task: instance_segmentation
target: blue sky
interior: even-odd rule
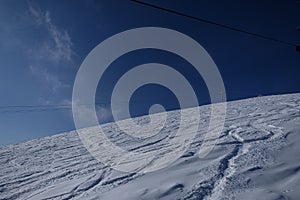
[[[300,53],[296,52],[294,48],[223,29],[209,24],[205,24],[136,4],[130,1],[71,1],[31,1],[1,0],[0,5],[0,58],[1,62],[0,71],[0,145],[7,145],[75,129],[70,109],[24,112],[13,112],[6,106],[51,105],[71,105],[72,89],[76,74],[83,60],[94,47],[107,38],[117,33],[133,28],[151,26],[170,28],[181,32],[193,38],[203,46],[215,61],[222,75],[229,100],[240,99],[253,96],[285,93],[300,92],[299,66],[300,60]],[[200,1],[184,2],[178,0],[152,1],[148,2],[210,20],[295,43],[300,43],[300,32],[295,30],[300,24],[300,3],[296,1],[244,1],[240,3],[236,1]],[[141,50],[124,55],[114,62],[101,81],[106,83],[97,89],[96,101],[104,104],[97,105],[99,121],[104,122],[111,121],[111,117],[109,101],[113,86],[121,75],[136,65],[151,62],[161,63],[172,66],[186,76],[197,93],[200,104],[210,103],[206,87],[203,81],[185,61],[170,53],[157,50]],[[149,85],[139,89],[132,98],[133,102],[130,106],[132,116],[146,114],[150,106],[155,103],[161,103],[169,110],[178,109],[178,103],[171,92],[164,88],[157,85]],[[12,109],[17,111],[21,108]]]

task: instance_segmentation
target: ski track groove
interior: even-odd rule
[[[30,199],[33,192],[37,192],[34,196],[42,194],[57,184],[68,184],[68,181],[76,180],[82,177],[90,177],[89,180],[80,183],[65,194],[54,194],[44,199],[74,199],[90,193],[99,192],[108,192],[132,182],[140,177],[149,175],[132,173],[128,174],[114,175],[113,170],[94,159],[81,143],[76,131],[43,138],[19,144],[0,148],[0,166],[4,170],[0,172],[0,200]],[[275,141],[280,145],[292,132],[283,133],[282,125],[296,118],[300,118],[300,94],[286,95],[257,98],[255,102],[251,99],[237,101],[229,105],[228,114],[224,129],[218,138],[211,139],[212,141],[217,139],[216,148],[224,148],[225,155],[219,156],[212,164],[212,177],[206,180],[197,181],[188,189],[184,183],[176,183],[161,192],[157,197],[164,198],[179,190],[182,196],[178,199],[210,199],[217,200],[223,192],[230,197],[227,188],[231,176],[235,176],[235,163],[245,156],[255,156],[248,152],[248,148],[256,147],[260,149],[256,152],[254,161],[269,162],[270,157],[263,150],[264,146]],[[146,142],[139,143],[139,140],[131,143],[123,134],[119,137],[117,128],[112,125],[110,130],[110,124],[105,125],[105,130],[111,134],[111,138],[118,143],[123,141],[123,145],[127,146],[130,151],[146,152],[153,151],[157,148],[161,148],[161,143],[172,133],[178,129],[178,124],[174,123],[179,119],[177,111],[172,111],[171,120],[172,124],[163,129],[167,135],[160,137],[155,136]],[[202,142],[203,134],[207,129],[209,110],[204,105],[201,121],[203,125],[199,130],[200,134],[194,140],[187,151],[179,160],[184,160],[188,162],[196,157],[196,153]],[[263,165],[252,164],[248,166],[247,172],[255,172],[263,169]],[[280,105],[272,102],[282,102]],[[245,109],[243,110],[237,109],[236,107]],[[270,108],[267,111],[264,107]]]
[[[189,199],[200,199],[198,200],[204,199],[212,194],[212,192],[214,189],[217,182],[224,177],[225,173],[225,172],[228,168],[230,160],[237,156],[239,151],[241,147],[241,144],[237,144],[233,149],[233,150],[222,159],[221,158],[220,163],[218,167],[218,173],[208,181],[203,181],[205,182],[200,183],[200,187],[199,187],[193,191],[186,197],[184,199],[188,200]]]

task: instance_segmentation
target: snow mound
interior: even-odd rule
[[[197,153],[208,125],[210,109],[208,105],[200,107],[201,115],[201,124],[196,137],[186,153],[172,164],[160,170],[144,174],[124,173],[116,171],[93,158],[84,147],[75,131],[52,136],[0,148],[0,199],[40,199],[126,199],[130,200],[139,199],[267,199],[300,199],[300,156],[300,94],[284,95],[261,97],[229,102],[225,127],[219,138],[212,138],[218,141],[213,151],[204,158],[198,158]],[[168,135],[175,134],[178,128],[180,116],[178,111],[168,112],[167,122],[161,134],[142,140],[130,140],[117,127],[114,123],[103,125],[107,135],[116,145],[131,151],[143,152],[152,151],[160,147]],[[148,117],[139,117],[138,121],[147,121]]]

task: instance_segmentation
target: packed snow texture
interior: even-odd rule
[[[207,129],[210,113],[209,105],[200,107],[201,115],[201,123],[196,137],[186,153],[172,164],[160,170],[144,174],[119,172],[99,162],[88,153],[75,131],[52,136],[0,148],[0,199],[29,199],[33,200],[52,199],[126,199],[131,200],[140,199],[252,199],[272,200],[279,199],[300,199],[300,93],[287,95],[269,96],[229,102],[226,120],[224,129],[219,138],[210,138],[217,141],[216,145],[212,152],[205,157],[200,159],[197,155]],[[114,123],[105,124],[103,129],[112,142],[130,151],[142,152],[153,151],[161,146],[162,142],[168,142],[168,135],[175,135],[179,126],[180,116],[178,111],[170,111],[168,116],[166,124],[161,133],[143,140],[133,140],[119,130]],[[146,116],[135,119],[139,123],[147,123],[150,118]]]

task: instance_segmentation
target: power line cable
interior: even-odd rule
[[[286,45],[295,47],[297,51],[300,51],[300,46],[298,45],[287,41],[281,40],[267,36],[261,34],[250,32],[246,30],[241,29],[231,26],[219,23],[205,19],[197,17],[180,12],[166,8],[162,7],[152,4],[137,0],[129,0],[131,1],[139,4],[157,9],[163,11],[181,16],[198,21],[209,24],[217,26],[233,31],[238,32],[252,36],[266,40]]]
[[[193,16],[173,10],[166,8],[165,8],[148,3],[137,0],[130,0],[133,2],[146,6],[178,15],[198,21],[209,24],[217,26],[233,31],[242,33],[259,38],[271,41],[290,46],[296,47],[296,51],[300,51],[300,46],[293,43],[266,36],[265,36],[261,34],[251,32],[230,26],[219,23],[205,19]],[[53,104],[51,105],[14,105],[0,106],[0,114],[11,113],[18,113],[37,112],[54,111],[61,110],[65,110],[72,109],[72,105],[64,104],[57,105]],[[111,105],[111,103],[105,102],[98,102],[94,104],[97,105],[103,105],[101,106]],[[242,94],[241,92],[231,91],[228,93]],[[82,106],[88,106],[90,105],[84,104],[79,105]],[[145,103],[145,101],[141,102],[134,102],[137,103]],[[295,29],[300,30],[300,26]],[[242,93],[245,94],[247,93]]]
[[[40,104],[42,105],[4,105],[0,106],[0,114],[22,113],[42,112],[55,111],[67,110],[71,110],[72,109],[72,105],[70,104],[54,104],[44,105]],[[111,106],[111,102],[97,102],[94,104],[77,104],[77,106],[83,106],[81,107],[90,106],[102,106],[104,107]],[[144,104],[152,101],[142,100],[144,101],[136,100],[132,100],[131,102],[135,104]],[[119,101],[118,104],[126,104],[129,102],[123,101]]]
[[[58,111],[62,111],[69,110],[73,109],[71,104],[49,104],[44,105],[40,104],[41,105],[4,105],[0,106],[0,114],[9,114],[26,113],[41,112]],[[90,104],[78,104],[78,106],[104,106],[106,107],[111,106],[111,102],[96,102],[94,105]],[[138,104],[144,104],[152,101],[142,100],[132,100],[131,103]],[[234,92],[236,94],[246,95],[248,93]],[[125,102],[119,101],[118,104],[126,104],[129,102]],[[224,93],[220,94],[223,98]],[[231,92],[225,91],[227,92],[225,93],[233,93]]]

